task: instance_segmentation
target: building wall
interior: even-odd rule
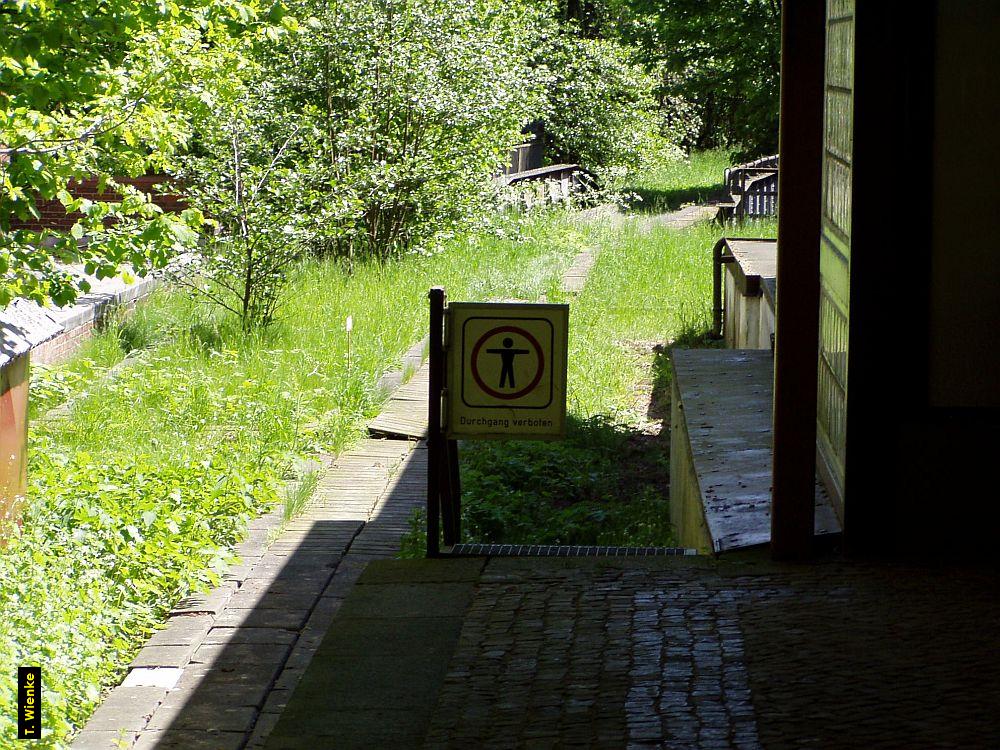
[[[740,349],[772,349],[772,337],[775,330],[775,315],[769,299],[763,294],[745,294],[740,289],[740,285],[734,276],[734,263],[728,263],[723,266],[724,322],[723,338],[727,348]]]
[[[1000,72],[996,53],[1000,44],[1000,4],[994,0],[949,0],[938,4],[933,164],[933,234],[930,330],[930,400],[933,407],[967,409],[1000,408],[1000,255],[996,250],[997,204],[1000,200]]]
[[[27,471],[26,445],[27,433],[28,371],[28,354],[16,357],[0,370],[0,545],[10,531],[10,524],[18,522],[26,489]]]
[[[36,347],[32,352],[32,361],[37,364],[48,365],[56,364],[67,359],[79,350],[93,335],[98,320],[94,319],[85,322]]]
[[[819,356],[817,379],[817,437],[819,468],[838,512],[843,514],[846,452],[846,427],[850,301],[851,239],[852,234],[855,47],[855,0],[827,0],[827,42],[824,93],[823,193],[820,250],[820,311]]]
[[[849,290],[844,463],[844,532],[849,548],[861,554],[992,554],[998,545],[995,529],[1000,520],[993,467],[1000,449],[1000,257],[990,247],[998,169],[998,105],[1000,6],[991,0],[889,0],[855,4],[852,176],[850,218]]]

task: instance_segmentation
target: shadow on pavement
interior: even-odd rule
[[[335,608],[341,602],[327,588],[338,565],[344,565],[341,552],[360,530],[360,521],[317,521],[294,549],[280,559],[267,556],[255,566],[243,584],[235,591],[185,668],[176,689],[169,691],[140,737],[137,748],[174,748],[224,750],[244,748],[257,722],[274,721],[308,662],[292,653],[304,638],[322,639],[322,633],[311,633],[305,624],[318,610]]]

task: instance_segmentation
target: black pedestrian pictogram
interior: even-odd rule
[[[486,349],[487,353],[496,354],[500,355],[502,364],[501,366],[500,379],[498,387],[502,388],[506,387],[515,388],[514,365],[514,360],[517,355],[531,353],[526,349],[513,349],[513,338],[507,337],[503,339],[503,349]],[[509,386],[504,385],[509,381]]]

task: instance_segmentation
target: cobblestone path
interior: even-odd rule
[[[1000,656],[1000,615],[995,572],[833,563],[799,567],[674,559],[661,562],[492,560],[479,580],[430,722],[426,748],[484,747],[845,748],[1000,748]]]

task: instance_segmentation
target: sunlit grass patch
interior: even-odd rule
[[[652,165],[638,174],[625,189],[634,195],[629,205],[632,212],[655,213],[676,210],[686,204],[702,202],[721,192],[725,169],[733,164],[728,150],[721,149],[694,152],[684,159],[665,159]]]
[[[15,666],[39,663],[45,668],[47,747],[55,747],[86,720],[104,688],[115,683],[153,627],[180,596],[216,581],[250,520],[280,502],[281,478],[294,455],[341,451],[364,433],[365,421],[380,410],[379,376],[398,367],[401,355],[426,332],[428,288],[445,284],[453,299],[512,298],[534,300],[557,289],[558,279],[583,240],[560,212],[526,219],[513,238],[471,235],[454,241],[445,251],[427,256],[410,255],[394,263],[360,263],[350,275],[336,261],[307,260],[296,268],[277,322],[265,331],[246,336],[232,317],[193,301],[183,292],[162,288],[129,315],[111,318],[77,358],[54,368],[36,368],[30,441],[29,492],[23,532],[0,554],[0,673],[9,676],[0,685],[0,736],[12,736]],[[284,498],[288,518],[304,506],[314,480],[308,479]],[[344,321],[353,316],[350,358]]]
[[[463,495],[463,540],[472,542],[643,546],[671,546],[674,542],[669,522],[669,426],[660,423],[669,416],[670,345],[719,345],[709,341],[712,317],[712,248],[721,236],[775,236],[774,220],[725,227],[709,221],[681,230],[636,218],[578,219],[561,230],[579,234],[584,245],[596,249],[596,262],[580,295],[555,294],[552,300],[570,302],[568,393],[569,429],[564,442],[466,441],[461,448]],[[424,549],[423,519],[417,518],[405,543],[403,555],[420,556]]]

